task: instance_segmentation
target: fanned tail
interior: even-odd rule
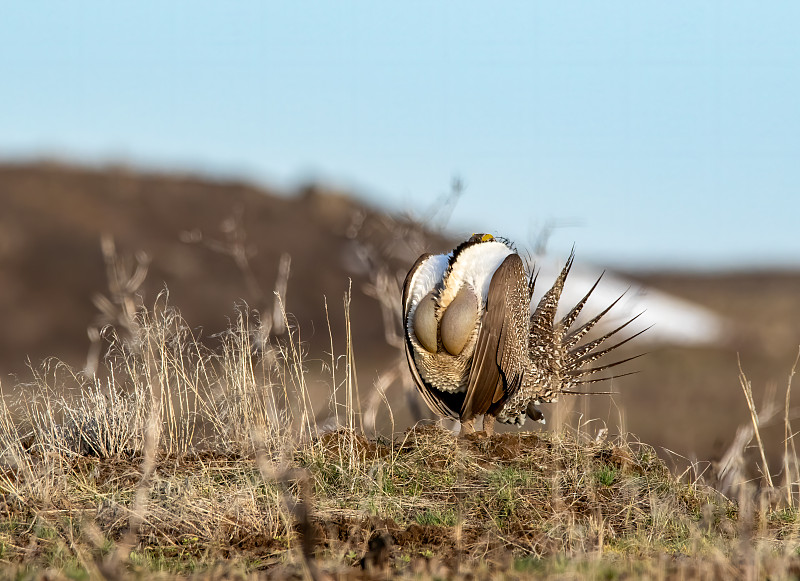
[[[579,356],[575,356],[570,352],[568,359],[568,365],[573,372],[578,370],[587,371],[582,369],[584,365],[590,364],[607,354],[634,339],[649,329],[648,327],[638,332],[624,340],[604,349],[596,351],[590,351],[589,347],[593,348],[600,344],[613,334],[634,320],[634,318],[612,332],[578,349],[585,354]],[[597,368],[598,372],[601,369]]]
[[[598,338],[582,343],[587,334],[594,328],[623,297],[624,293],[604,309],[576,329],[572,329],[584,307],[602,279],[602,274],[583,297],[557,323],[555,316],[566,279],[574,262],[574,250],[552,287],[542,298],[531,316],[529,351],[532,369],[534,399],[543,402],[554,401],[560,393],[582,394],[587,392],[574,391],[574,387],[622,377],[636,372],[628,372],[608,377],[590,377],[607,370],[612,369],[641,357],[643,353],[608,363],[595,366],[591,364],[631,341],[646,331],[649,327],[609,346],[607,342],[639,317],[640,313]]]
[[[590,332],[593,327],[624,297],[624,293],[621,295],[607,307],[577,329],[568,334],[564,342],[565,348],[571,348],[578,344],[583,337]],[[596,283],[592,289],[592,290],[596,287]]]
[[[595,352],[591,351],[600,346],[613,336],[637,319],[643,313],[640,313],[606,334],[598,338],[573,348],[568,351],[568,358],[573,366],[591,363],[600,356],[609,351]],[[609,349],[610,350],[632,339],[643,331],[642,331]]]
[[[606,271],[604,271],[582,299],[564,316],[558,324],[558,327],[563,330],[568,330],[573,325],[592,293],[596,288]],[[584,334],[595,324],[593,323],[587,327],[587,325],[582,326],[581,329],[585,329]],[[574,336],[574,333],[569,336]],[[579,336],[577,340],[581,339]]]
[[[580,367],[573,369],[566,374],[574,380],[570,380],[572,384],[600,381],[628,375],[628,373],[611,377],[606,377],[584,381],[576,381],[579,379],[585,377],[619,366],[646,355],[646,353],[642,353],[619,360],[612,363],[594,367]]]
[[[564,284],[574,261],[574,250],[570,255],[564,267],[551,288],[540,300],[535,310],[531,316],[529,347],[532,351],[547,351],[555,342],[555,334],[560,330],[554,323],[556,313]],[[560,336],[557,343],[561,343]]]

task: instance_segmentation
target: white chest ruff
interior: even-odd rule
[[[453,300],[463,285],[468,284],[473,288],[479,298],[480,309],[485,309],[490,284],[493,275],[506,258],[514,251],[505,244],[497,241],[493,241],[467,247],[457,257],[444,282],[444,288],[440,300],[440,306],[445,309]]]
[[[468,385],[472,359],[486,303],[492,277],[499,266],[514,251],[503,243],[494,241],[479,244],[466,248],[459,253],[453,264],[449,265],[452,255],[435,255],[427,259],[413,275],[406,305],[405,330],[415,348],[413,354],[416,365],[422,379],[437,390],[452,393],[464,392]],[[478,299],[478,316],[475,328],[461,353],[455,356],[442,349],[432,353],[423,348],[415,336],[412,323],[416,309],[423,298],[438,286],[441,290],[435,294],[437,326],[442,315],[464,285],[471,287]]]

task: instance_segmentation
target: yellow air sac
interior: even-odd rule
[[[459,355],[471,337],[475,329],[478,315],[478,299],[471,287],[464,285],[447,308],[442,318],[441,325],[441,336],[444,347],[452,355]]]
[[[437,353],[437,324],[435,314],[435,302],[433,290],[431,291],[419,303],[414,314],[413,328],[415,336],[421,345],[428,351],[432,353]]]

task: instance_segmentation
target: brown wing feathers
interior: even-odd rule
[[[522,261],[518,254],[510,254],[492,276],[488,293],[486,309],[481,325],[471,367],[470,379],[461,413],[461,418],[467,420],[496,408],[500,408],[505,400],[520,385],[522,372],[521,357],[525,355],[525,332],[520,329],[520,318],[527,315],[527,304],[519,299],[527,296],[527,281]],[[519,308],[522,304],[524,311]]]

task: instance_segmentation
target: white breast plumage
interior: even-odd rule
[[[506,257],[513,253],[512,249],[502,242],[495,241],[478,244],[468,247],[458,254],[444,282],[444,289],[440,301],[440,306],[445,309],[455,297],[465,283],[470,285],[478,296],[481,306],[485,305],[492,276]]]

